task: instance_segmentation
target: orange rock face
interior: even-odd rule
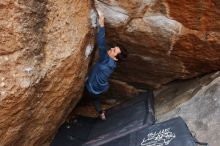
[[[89,53],[93,47],[93,37],[90,36],[91,32],[89,19],[90,11],[90,2],[86,0],[81,1],[53,0],[40,1],[36,0],[24,0],[18,1],[8,0],[0,1],[0,118],[0,146],[7,146],[17,145],[22,146],[30,146],[34,145],[39,146],[48,145],[60,124],[65,120],[65,118],[78,101],[81,94],[89,57]]]
[[[220,12],[220,2],[217,0],[202,1],[198,0],[190,0],[183,3],[175,1],[170,0],[166,0],[166,3],[169,9],[169,11],[168,13],[170,17],[176,20],[181,23],[186,27],[194,30],[205,31],[212,31],[219,32],[220,30],[219,26],[220,22],[220,16],[219,18]]]
[[[133,0],[123,1],[103,0],[101,1],[96,1],[96,7],[104,12],[106,18],[107,28],[107,38],[109,43],[113,43],[127,48],[130,53],[127,62],[120,65],[118,69],[113,76],[114,79],[124,81],[132,85],[143,88],[155,87],[159,87],[163,84],[167,83],[176,79],[185,79],[194,77],[198,75],[214,71],[220,69],[220,26],[220,2],[217,0],[203,1],[193,0],[182,2],[170,0],[158,1],[153,0],[139,1]]]

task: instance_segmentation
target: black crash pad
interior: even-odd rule
[[[52,142],[51,146],[82,146],[80,145],[89,146],[96,146],[102,145],[111,146],[115,146],[114,141],[120,142],[120,138],[123,138],[121,146],[129,146],[123,141],[131,141],[132,137],[125,137],[125,135],[129,135],[129,133],[132,133],[144,127],[147,127],[151,125],[155,122],[154,114],[153,99],[153,91],[149,91],[139,95],[139,96],[123,104],[117,106],[106,111],[107,119],[106,121],[102,121],[97,118],[92,118],[79,116],[68,123],[64,123],[59,129],[57,134]],[[110,143],[107,145],[105,144]]]
[[[197,141],[197,139],[193,137],[191,133],[183,119],[181,117],[177,117],[160,123],[158,123],[149,127],[144,126],[138,130],[135,131],[124,136],[104,144],[104,145],[101,146],[196,146],[200,145],[207,146],[209,145],[206,143],[202,143]]]

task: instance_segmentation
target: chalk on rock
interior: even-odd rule
[[[85,50],[85,59],[87,59],[92,52],[94,47],[94,45],[92,44],[88,44]]]
[[[97,27],[98,24],[97,19],[98,15],[97,17],[97,13],[93,8],[90,13],[90,16],[91,24],[93,28]]]

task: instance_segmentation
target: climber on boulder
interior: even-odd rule
[[[122,47],[114,46],[107,50],[106,42],[105,37],[104,16],[100,13],[102,12],[98,12],[99,16],[98,23],[99,23],[98,27],[97,42],[99,50],[99,57],[97,61],[92,68],[92,69],[88,76],[86,81],[85,88],[87,95],[92,98],[94,106],[95,106],[96,110],[99,113],[99,117],[103,120],[107,119],[106,118],[105,111],[101,109],[100,95],[104,93],[108,90],[109,86],[109,84],[108,80],[110,76],[115,69],[117,63],[123,60],[127,57],[127,52],[126,50],[121,48]]]

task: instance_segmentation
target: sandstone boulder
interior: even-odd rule
[[[126,63],[120,65],[119,69],[114,73],[113,78],[116,80],[124,81],[137,87],[146,88],[152,87],[155,88],[159,87],[163,84],[167,83],[176,79],[188,79],[202,74],[211,72],[220,69],[220,31],[219,27],[220,21],[220,4],[218,0],[204,1],[192,1],[182,2],[170,0],[156,1],[158,0],[146,0],[142,1],[138,0],[95,0],[96,4],[96,8],[103,11],[106,18],[107,26],[107,39],[110,44],[115,44],[127,48],[130,53],[129,57]]]
[[[74,106],[78,101],[81,95],[89,58],[89,54],[93,46],[93,41],[92,30],[90,27],[89,17],[91,8],[89,0],[78,0],[74,1],[64,0],[48,0],[44,1],[32,0],[21,0],[17,1],[9,0],[0,1],[0,118],[0,146],[6,146],[19,145],[30,146],[34,145],[38,146],[49,145],[51,139],[59,126]]]

